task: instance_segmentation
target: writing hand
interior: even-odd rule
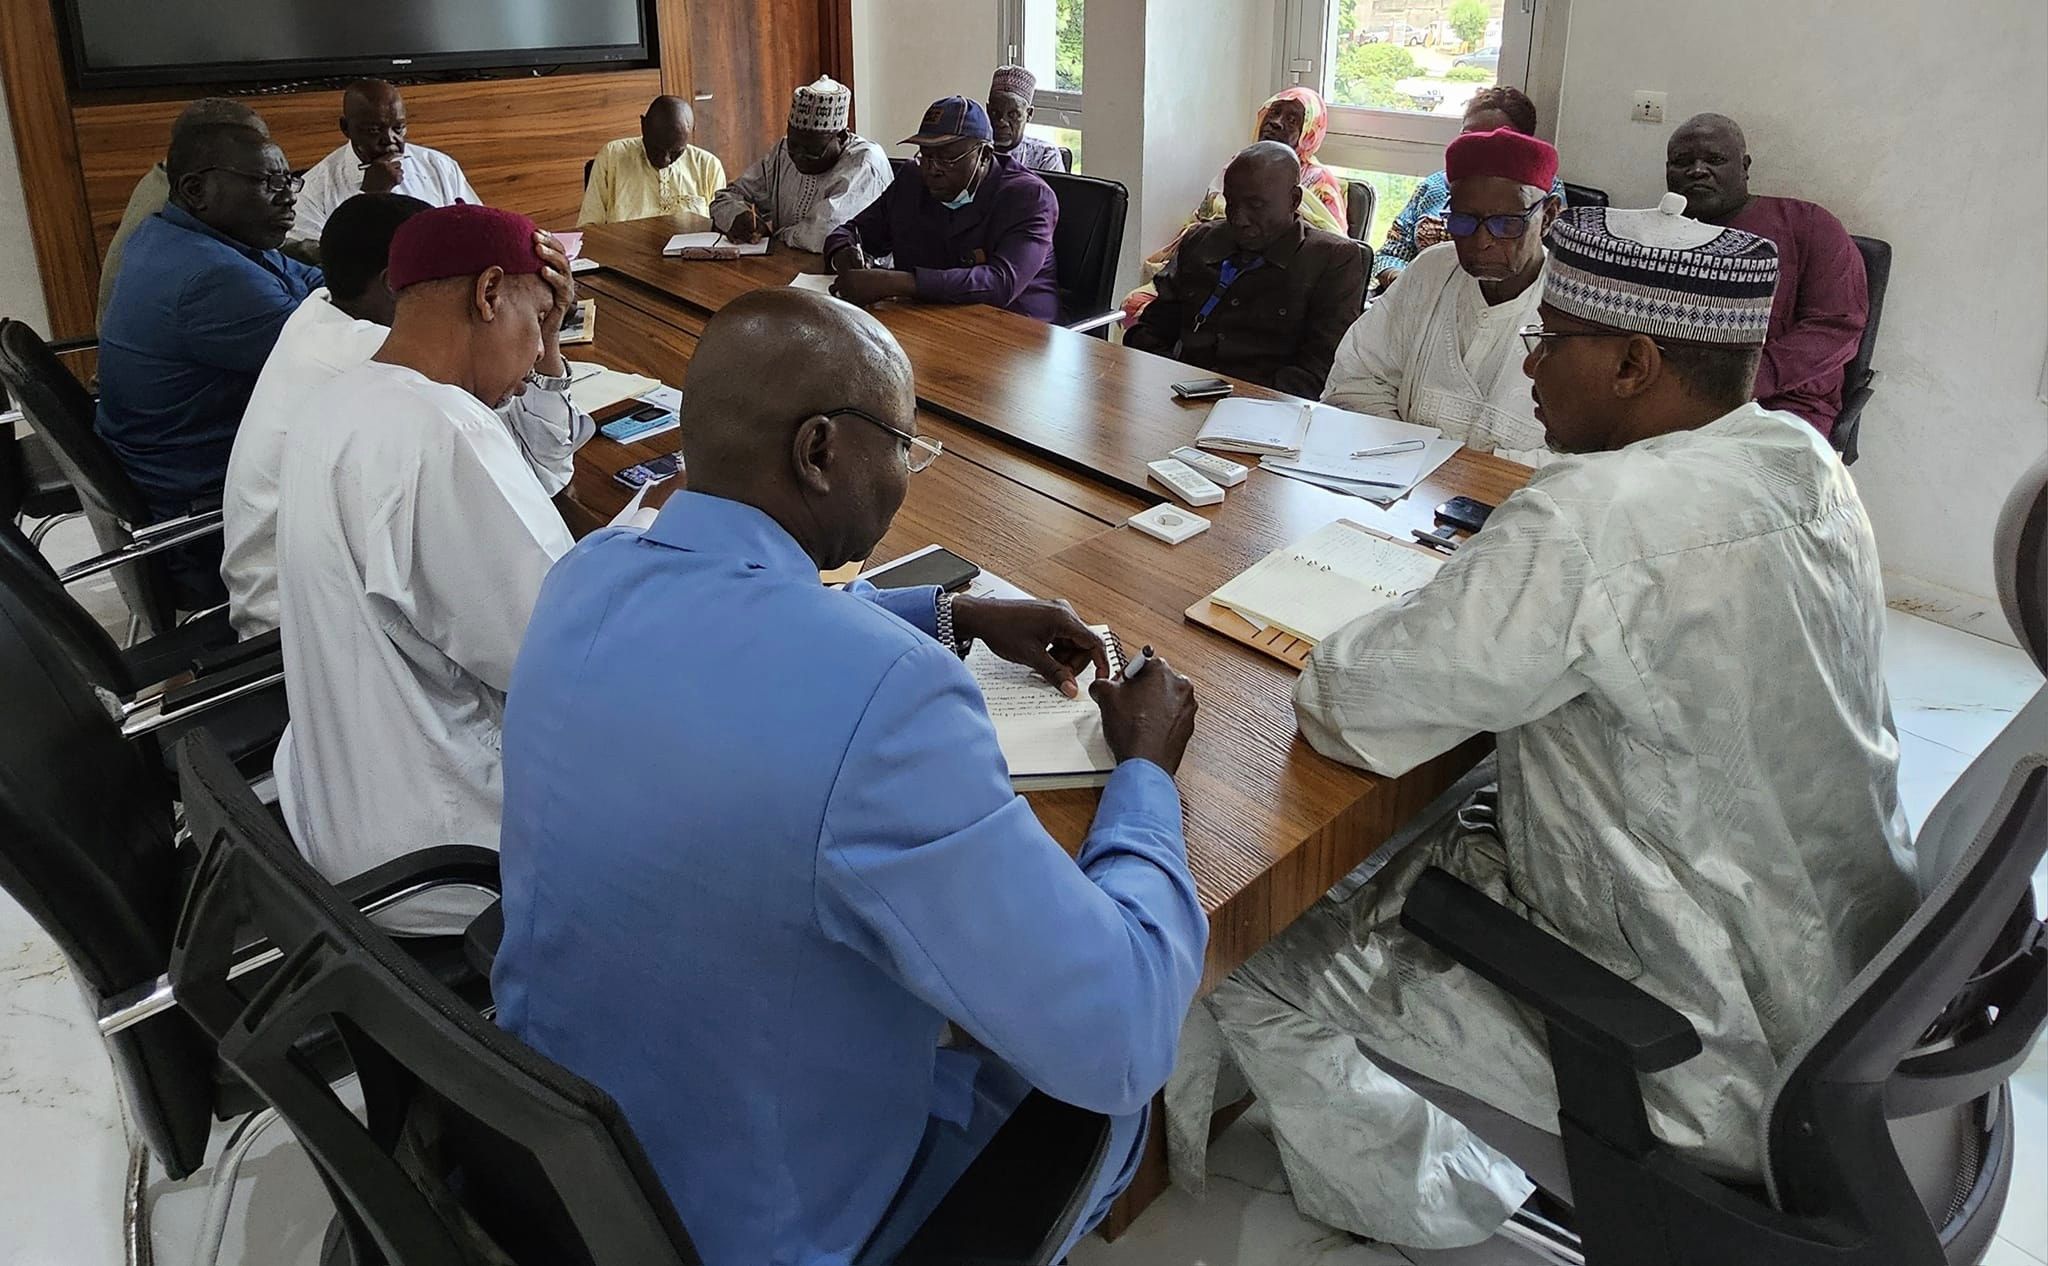
[[[1176,774],[1193,733],[1198,705],[1191,683],[1160,657],[1148,654],[1140,672],[1111,682],[1098,677],[1089,692],[1102,711],[1105,738],[1117,760],[1146,759],[1158,765],[1169,775]]]
[[[1080,619],[1066,602],[986,599],[963,596],[953,599],[954,630],[958,637],[979,639],[1001,658],[1034,669],[1070,698],[1078,698],[1077,673],[1093,662],[1099,678],[1110,674],[1108,654],[1102,639]]]
[[[888,299],[911,298],[915,292],[915,279],[913,274],[903,271],[866,268],[840,272],[832,291],[837,297],[861,307],[868,307]]]

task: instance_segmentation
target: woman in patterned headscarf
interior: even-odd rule
[[[1277,141],[1293,149],[1302,161],[1300,184],[1304,192],[1299,213],[1308,226],[1340,234],[1347,232],[1343,189],[1335,175],[1313,160],[1328,130],[1328,111],[1321,97],[1310,88],[1295,86],[1279,92],[1263,103],[1256,117],[1255,141]],[[1157,295],[1151,280],[1167,262],[1191,227],[1225,217],[1220,171],[1194,212],[1171,241],[1147,257],[1141,269],[1142,285],[1127,296],[1122,305],[1126,329],[1135,323],[1139,312]]]

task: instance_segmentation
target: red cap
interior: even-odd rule
[[[537,227],[531,219],[518,213],[480,205],[459,203],[418,213],[401,224],[391,242],[388,259],[388,284],[394,293],[419,283],[455,277],[476,277],[495,265],[509,275],[538,274],[543,266],[534,246]]]
[[[1446,180],[1453,183],[1468,177],[1497,177],[1546,190],[1550,189],[1556,178],[1559,159],[1555,148],[1544,141],[1507,127],[1491,131],[1464,133],[1452,141],[1446,153]]]

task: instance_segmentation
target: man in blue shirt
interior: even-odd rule
[[[1092,688],[1117,765],[1077,861],[1068,857],[1012,789],[990,719],[953,641],[975,637],[1068,690],[1086,662],[1108,670],[1102,645],[1063,604],[952,599],[932,589],[825,588],[818,572],[870,552],[936,447],[917,435],[911,370],[895,340],[870,316],[816,293],[776,289],[739,298],[709,323],[690,367],[682,430],[689,482],[644,534],[614,528],[588,537],[548,575],[511,680],[504,738],[504,937],[492,981],[503,1026],[609,1092],[628,1115],[708,1266],[827,1266],[889,1262],[1029,1087],[1115,1119],[1111,1150],[1079,1238],[1127,1182],[1142,1142],[1146,1105],[1167,1077],[1204,958],[1207,924],[1185,864],[1175,771],[1194,726],[1193,690],[1161,660]]]
[[[94,428],[118,456],[157,521],[219,504],[232,443],[250,393],[286,319],[323,279],[320,272],[277,251],[292,223],[299,186],[281,150],[261,131],[235,123],[215,123],[177,132],[165,161],[172,191],[169,206],[143,223],[128,241],[100,333],[99,364],[101,398]],[[172,566],[183,606],[219,601],[226,595],[217,573],[221,551],[218,537],[199,550],[182,551]]]

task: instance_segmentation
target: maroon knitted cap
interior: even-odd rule
[[[474,204],[460,203],[415,214],[399,227],[391,243],[388,261],[388,284],[395,293],[418,283],[456,277],[476,277],[495,265],[509,275],[538,274],[543,266],[534,246],[537,227],[531,219],[515,212]]]

